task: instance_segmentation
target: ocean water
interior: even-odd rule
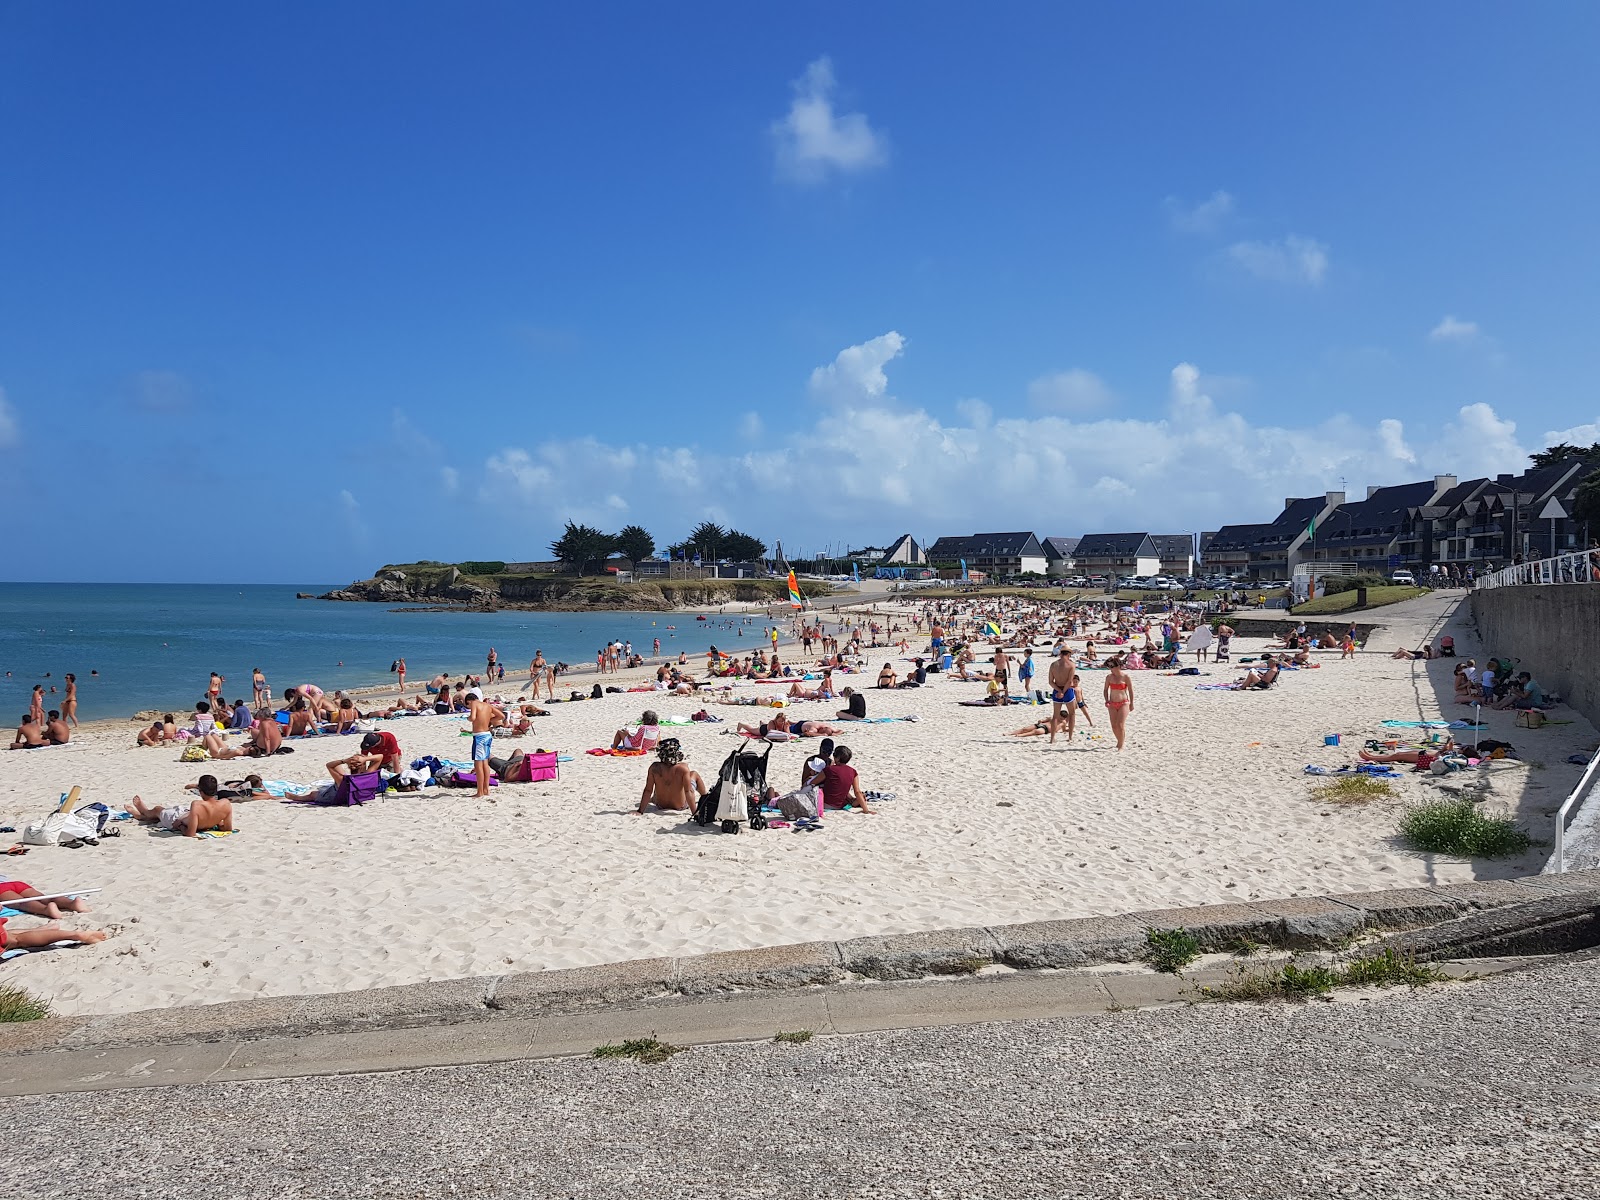
[[[390,681],[389,665],[397,656],[407,659],[408,681],[420,684],[437,672],[482,671],[488,649],[496,647],[510,682],[525,683],[527,663],[539,648],[551,662],[592,663],[597,650],[610,639],[622,639],[647,656],[657,636],[665,653],[704,653],[709,643],[757,645],[759,628],[744,627],[742,637],[721,617],[703,623],[686,613],[401,612],[380,604],[295,600],[296,591],[321,592],[340,585],[161,585],[0,583],[0,727],[11,725],[27,708],[33,683],[46,684],[46,708],[59,707],[64,673],[77,675],[80,719],[126,718],[139,709],[189,709],[203,697],[212,669],[226,676],[225,697],[251,699],[251,669],[260,665],[276,696],[286,687],[311,681],[329,691]]]

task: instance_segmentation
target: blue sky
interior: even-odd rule
[[[1596,5],[1352,4],[1317,12],[1264,4],[1106,6],[513,4],[74,5],[0,2],[0,489],[13,515],[7,579],[335,581],[395,559],[539,558],[564,520],[646,525],[664,544],[708,516],[798,549],[1024,526],[1046,536],[1110,529],[1192,530],[1273,517],[1286,494],[1513,469],[1552,432],[1600,439],[1600,251]]]

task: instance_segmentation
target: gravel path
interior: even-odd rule
[[[660,1066],[583,1059],[360,1076],[5,1100],[8,1160],[0,1195],[8,1197],[489,1197],[1162,1197],[1598,1197],[1600,1151],[1600,956],[1591,958],[1488,981],[1378,996],[1369,1002],[1189,1008],[833,1038],[799,1046],[749,1045],[697,1048]]]

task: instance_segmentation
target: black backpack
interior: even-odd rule
[[[600,684],[596,682],[593,686],[590,694],[590,698],[595,699],[603,698],[604,690]]]

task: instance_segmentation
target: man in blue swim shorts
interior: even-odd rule
[[[1068,725],[1068,741],[1072,738],[1077,696],[1074,685],[1076,674],[1069,647],[1064,644],[1059,649],[1057,659],[1051,665],[1048,675],[1048,681],[1051,687],[1052,713],[1050,735],[1050,743],[1054,744],[1064,707]]]
[[[466,692],[472,735],[472,757],[476,783],[476,797],[487,798],[489,794],[491,771],[489,760],[492,746],[492,737],[490,731],[494,726],[505,722],[505,715],[502,709],[484,700],[478,687]]]

